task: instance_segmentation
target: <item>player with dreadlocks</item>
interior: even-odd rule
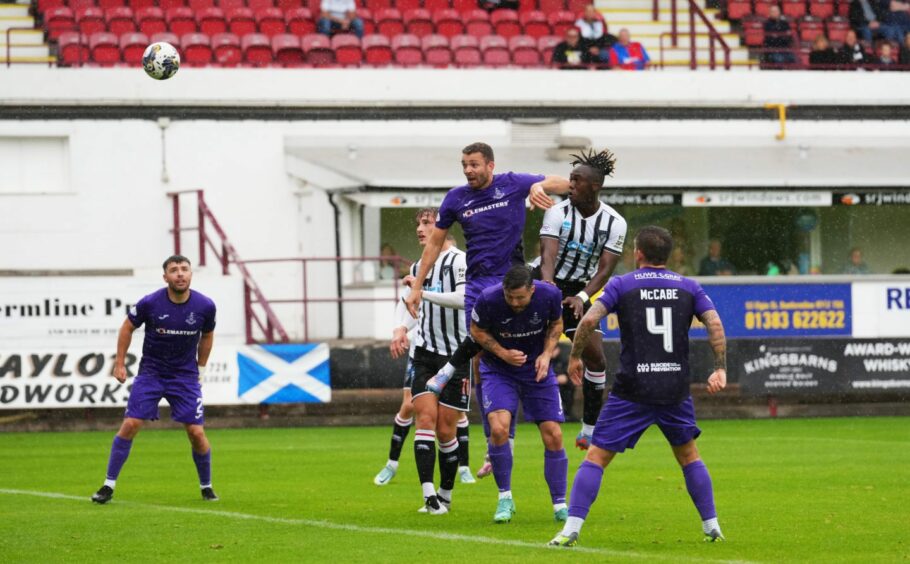
[[[567,199],[546,211],[540,233],[541,243],[541,258],[540,273],[542,281],[556,285],[562,292],[564,334],[573,339],[580,319],[591,306],[590,297],[602,289],[611,275],[622,253],[627,229],[626,221],[612,208],[599,200],[599,193],[607,176],[611,176],[615,165],[614,155],[608,150],[598,152],[590,150],[574,156],[573,170],[570,176],[570,191]],[[582,429],[576,439],[576,446],[584,451],[588,449],[595,424],[603,404],[606,365],[601,338],[590,339],[583,351],[584,381],[575,381],[575,385],[582,385],[584,402]]]

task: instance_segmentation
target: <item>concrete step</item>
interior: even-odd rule
[[[25,17],[29,15],[29,6],[26,4],[0,4],[0,18],[13,17]]]
[[[52,56],[44,56],[42,57],[11,57],[9,63],[13,66],[44,67],[54,67],[56,62],[56,57]],[[0,57],[0,73],[7,68],[7,63],[4,52]]]
[[[634,34],[634,40],[641,42],[647,49],[650,45],[659,46],[661,42],[660,38],[660,34]],[[723,38],[731,49],[741,47],[740,38],[737,34],[723,34]],[[710,43],[709,37],[706,34],[696,35],[695,41],[696,47],[709,47]],[[688,48],[690,44],[690,37],[686,34],[678,36],[677,46]],[[671,36],[665,35],[662,42],[665,47],[671,46]],[[715,46],[719,48],[719,42],[715,41]]]
[[[610,24],[614,19],[627,20],[648,20],[653,21],[653,13],[651,9],[609,9],[599,11]],[[672,19],[672,11],[668,9],[663,9],[658,11],[658,21],[670,22]],[[684,9],[681,5],[677,12],[677,19],[688,19],[689,11],[687,5]],[[715,21],[718,10],[714,9],[704,10],[707,18],[711,21]],[[700,20],[699,16],[696,14],[696,19]]]
[[[609,27],[610,33],[617,35],[621,29],[625,28],[629,30],[633,41],[638,41],[637,36],[641,35],[650,36],[658,36],[663,33],[672,31],[669,24],[654,22],[638,21],[636,22],[623,22],[611,23]],[[721,26],[716,26],[717,32],[725,36],[731,33],[728,24]],[[708,33],[708,28],[702,25],[696,25],[695,29],[696,33]],[[684,26],[679,26],[678,33],[687,33],[689,30],[687,22]]]
[[[44,34],[42,30],[18,30],[10,32],[9,38],[11,45],[15,46],[36,45],[45,45]],[[0,49],[5,49],[7,37],[5,32],[0,35]]]
[[[33,17],[27,16],[22,16],[4,17],[0,14],[0,32],[5,36],[6,29],[15,28],[35,28],[35,22]]]
[[[665,60],[663,64],[663,70],[681,70],[690,71],[689,66],[690,62],[688,58],[678,59]],[[731,70],[757,70],[759,63],[757,60],[747,60],[737,61],[733,60],[731,63]],[[698,66],[697,70],[710,70],[709,61],[706,57],[705,59],[697,59]],[[722,59],[715,62],[718,70],[724,72]]]
[[[671,60],[684,59],[688,62],[690,55],[690,50],[687,48],[669,48],[665,46],[663,50],[663,58],[665,62]],[[745,49],[731,49],[730,57],[732,61],[749,61],[749,52]],[[710,56],[710,50],[698,48],[696,51],[696,59],[708,61]],[[653,63],[658,63],[660,60],[661,52],[659,48],[647,50]],[[716,61],[723,62],[723,52],[718,49],[715,53]]]
[[[11,60],[23,58],[31,59],[34,58],[46,58],[50,55],[48,45],[26,46],[11,45],[9,48],[9,56]],[[0,62],[5,64],[7,56],[7,49],[5,45],[0,45]]]

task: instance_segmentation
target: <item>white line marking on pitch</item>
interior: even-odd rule
[[[353,525],[318,520],[285,518],[208,509],[200,509],[149,504],[119,500],[116,505],[127,505],[138,508],[181,513],[216,516],[242,520],[249,520],[288,525],[298,525],[317,528],[374,534],[388,534],[444,540],[548,550],[558,550],[541,543],[439,532]],[[709,559],[668,555],[646,554],[635,552],[576,546],[569,550],[575,552],[617,557],[629,557],[650,559],[661,558],[678,562],[708,562],[722,564],[751,564],[750,561]],[[89,502],[88,496],[74,496],[69,494],[0,488],[0,494],[27,496],[78,501],[85,503]]]

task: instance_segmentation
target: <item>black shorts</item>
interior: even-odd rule
[[[413,359],[414,376],[411,388],[412,394],[412,400],[422,394],[433,393],[426,389],[426,383],[431,378],[449,361],[449,357],[435,354],[421,347],[416,347]],[[458,411],[466,412],[470,410],[471,389],[467,366],[456,370],[439,397],[439,404]]]
[[[576,330],[581,318],[576,319],[573,311],[571,307],[563,306],[563,331],[569,339],[573,339]],[[556,285],[561,291],[564,299],[570,297],[574,296],[583,291],[587,284],[586,282],[570,282],[556,279]],[[584,305],[584,313],[588,312],[592,305],[589,299]]]

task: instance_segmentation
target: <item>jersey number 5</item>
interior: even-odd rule
[[[668,307],[661,308],[663,324],[658,325],[656,319],[656,308],[650,307],[645,309],[647,329],[649,333],[663,337],[663,348],[668,353],[673,353],[672,316],[672,308]]]

